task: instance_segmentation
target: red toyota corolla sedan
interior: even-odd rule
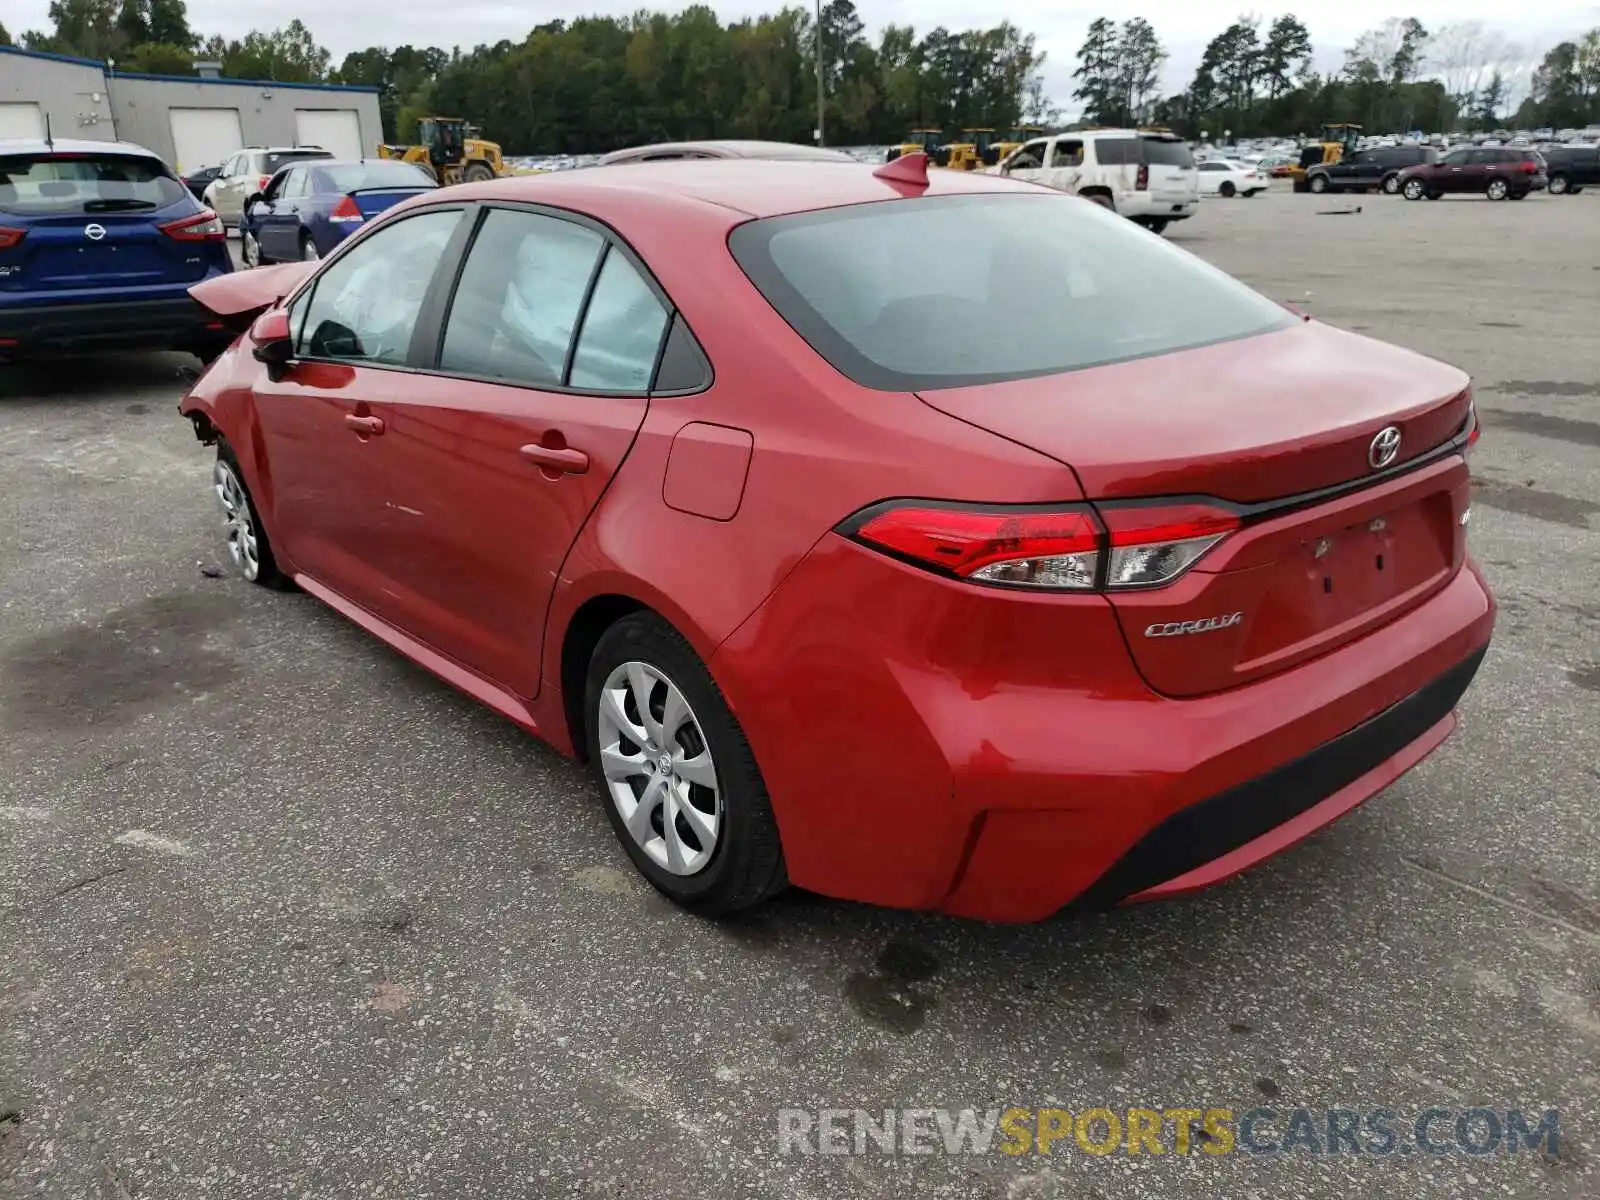
[[[199,302],[246,332],[180,404],[216,454],[215,480],[233,560],[250,581],[302,588],[518,724],[592,764],[600,802],[637,869],[673,900],[710,914],[742,909],[793,883],[829,895],[1004,921],[1185,892],[1228,877],[1325,825],[1398,778],[1442,742],[1490,640],[1495,606],[1466,550],[1470,448],[1478,431],[1467,377],[1449,366],[1303,318],[1095,204],[991,175],[924,171],[919,155],[885,166],[744,161],[672,163],[504,180],[435,191],[395,207],[323,261],[235,274],[195,287]]]

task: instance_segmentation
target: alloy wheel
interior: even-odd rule
[[[1568,189],[1567,179],[1563,176],[1558,175],[1550,178],[1548,184],[1548,192],[1553,195],[1561,195],[1566,193]]]
[[[314,242],[308,237],[302,242],[302,257],[303,261],[316,261],[320,259],[320,254]]]
[[[1508,186],[1504,180],[1491,180],[1486,189],[1488,198],[1496,201],[1505,199],[1509,191]]]
[[[1405,198],[1409,200],[1417,200],[1422,198],[1425,193],[1425,188],[1419,179],[1408,180],[1403,189]]]
[[[260,254],[259,243],[251,231],[247,230],[243,233],[242,240],[241,255],[244,265],[252,268],[260,265]]]
[[[715,763],[702,727],[682,691],[660,669],[637,660],[619,664],[609,675],[600,691],[597,723],[600,764],[608,792],[627,831],[643,853],[661,869],[677,876],[692,876],[707,867],[717,846],[723,819],[722,797]]]
[[[214,489],[223,515],[224,533],[232,561],[246,580],[255,581],[259,576],[261,567],[259,541],[252,510],[242,482],[229,464],[219,460],[214,467]]]
[[[1383,191],[1387,194],[1394,194],[1400,190],[1400,184],[1397,176],[1388,176],[1383,183]]]

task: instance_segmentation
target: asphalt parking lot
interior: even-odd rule
[[[1451,740],[1419,769],[1330,829],[1234,883],[1189,900],[1025,927],[993,927],[789,895],[735,924],[704,923],[663,903],[630,872],[585,774],[305,596],[273,594],[226,576],[206,453],[176,414],[184,357],[140,356],[0,371],[0,1193],[69,1197],[466,1196],[1107,1198],[1600,1195],[1600,438],[1595,314],[1600,305],[1600,195],[1510,203],[1277,193],[1206,204],[1172,239],[1316,317],[1450,360],[1473,372],[1483,419],[1471,540],[1502,604],[1496,639]],[[779,1156],[777,1110],[1004,1107],[1277,1109],[1279,1137],[1292,1108],[1561,1110],[1557,1153],[1087,1155],[1064,1141],[1049,1155]]]

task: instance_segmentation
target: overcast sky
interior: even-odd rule
[[[587,3],[556,0],[456,0],[443,6],[432,0],[350,0],[318,5],[305,0],[280,0],[270,7],[271,17],[249,16],[250,7],[223,0],[188,0],[191,25],[204,35],[219,32],[236,37],[268,21],[280,24],[298,16],[333,53],[336,64],[344,53],[374,44],[463,45],[520,39],[532,26],[554,18],[591,13],[625,15],[645,6],[676,10],[681,4],[650,4],[645,0],[591,0]],[[885,23],[912,24],[920,33],[941,24],[953,29],[992,25],[1009,18],[1036,36],[1039,47],[1048,52],[1047,83],[1056,102],[1071,109],[1073,59],[1089,21],[1102,14],[1121,18],[1142,14],[1153,23],[1171,53],[1163,89],[1169,93],[1186,87],[1207,41],[1249,7],[1233,0],[1148,0],[1137,6],[1010,5],[986,0],[856,0],[870,35]],[[1532,0],[1509,19],[1505,0],[1417,0],[1397,8],[1378,0],[1324,0],[1317,4],[1259,10],[1264,25],[1284,11],[1295,11],[1310,29],[1320,70],[1337,69],[1343,51],[1361,32],[1396,14],[1415,15],[1428,27],[1477,18],[1500,28],[1526,48],[1532,62],[1559,39],[1600,24],[1600,4],[1570,3],[1566,0]],[[48,0],[3,0],[3,20],[15,36],[26,28],[48,28]],[[782,8],[781,1],[726,0],[712,4],[726,20]]]

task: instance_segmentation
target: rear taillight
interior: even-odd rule
[[[26,235],[27,229],[0,227],[0,250],[10,249],[20,244]]]
[[[1197,503],[1065,505],[1041,507],[946,505],[927,502],[892,502],[865,510],[840,526],[838,531],[858,542],[918,566],[977,583],[1051,590],[1087,591],[1158,587],[1175,581],[1240,523],[1237,515],[1225,509]]]
[[[329,221],[344,223],[359,222],[363,220],[363,216],[352,196],[346,195],[338,203],[329,215]]]
[[[1536,174],[1539,166],[1533,161],[1524,161],[1521,165],[1525,174]]]
[[[1242,522],[1236,513],[1209,504],[1192,503],[1104,504],[1099,511],[1108,532],[1109,552],[1105,581],[1107,589],[1150,587],[1167,584],[1178,578],[1229,533],[1239,528]]]
[[[257,191],[265,193],[272,177],[271,175],[263,174],[258,179]]]
[[[1149,182],[1149,167],[1145,164],[1139,164],[1136,174],[1135,190],[1147,190]]]
[[[856,540],[913,563],[964,579],[1021,586],[1081,590],[1094,588],[1103,533],[1088,506],[1065,506],[1047,511],[1007,507],[958,507],[910,503],[879,508],[848,530]]]
[[[162,224],[160,228],[163,233],[176,240],[185,241],[221,241],[226,239],[226,228],[217,214],[208,209],[197,215]]]
[[[1476,412],[1475,403],[1470,403],[1469,408],[1466,438],[1463,448],[1463,453],[1473,449],[1481,436],[1481,424]]]

